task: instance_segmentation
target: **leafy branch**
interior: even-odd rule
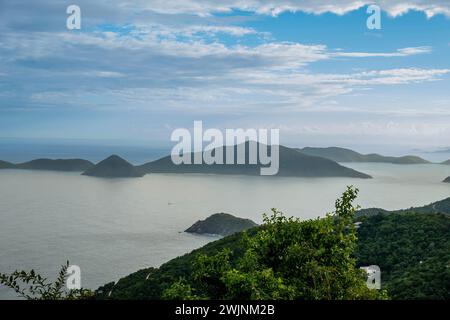
[[[34,270],[28,271],[15,271],[10,274],[6,274],[0,273],[0,284],[13,289],[19,296],[28,300],[70,300],[87,299],[93,296],[92,291],[83,288],[66,290],[64,286],[68,277],[67,270],[69,267],[69,260],[66,264],[62,265],[55,282],[51,282],[47,279],[38,274]]]

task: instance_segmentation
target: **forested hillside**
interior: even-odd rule
[[[331,265],[327,262],[332,248],[337,249],[337,238],[327,237],[328,218],[303,222],[286,220],[287,230],[272,221],[267,221],[271,229],[271,237],[267,238],[267,224],[259,227],[218,240],[190,253],[172,260],[163,265],[159,269],[151,268],[141,270],[122,279],[117,284],[111,283],[99,289],[97,298],[130,299],[193,298],[221,298],[227,285],[218,276],[239,267],[249,254],[249,249],[256,245],[259,250],[264,250],[265,255],[259,251],[259,257],[266,257],[268,261],[258,261],[254,268],[264,266],[268,277],[273,280],[270,270],[275,271],[283,264],[287,267],[302,270],[300,274],[294,275],[302,277],[309,272],[312,278]],[[383,214],[377,214],[356,218],[361,223],[357,230],[356,250],[351,255],[355,257],[356,267],[374,264],[381,267],[382,287],[391,299],[450,299],[450,219],[448,215],[433,212],[427,213],[421,208],[420,212],[406,212]],[[199,269],[207,274],[213,270],[216,274],[207,276],[208,288],[199,286],[200,280],[195,276]],[[254,275],[250,272],[246,274],[237,274],[233,281],[242,281],[239,286],[243,291],[248,284],[243,280],[247,277],[251,278]],[[322,295],[306,295],[288,296],[283,298],[327,299],[320,290]],[[269,260],[280,253],[283,258],[274,265]],[[345,298],[374,298],[367,295],[358,295]],[[278,286],[273,283],[272,290],[280,291]],[[348,257],[338,261],[349,263]],[[217,266],[224,266],[224,270],[217,271]],[[306,281],[301,285],[311,285]],[[383,294],[375,298],[385,298]],[[199,256],[202,261],[199,265]]]

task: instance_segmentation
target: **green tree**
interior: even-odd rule
[[[183,279],[179,279],[179,280],[173,283],[170,287],[166,289],[161,297],[164,300],[198,300],[202,298],[200,297],[195,295],[190,285]]]
[[[235,262],[230,259],[231,252],[228,248],[212,256],[198,255],[193,268],[192,283],[198,284],[195,291],[199,297],[214,299],[364,299],[374,299],[385,298],[384,294],[367,288],[365,281],[365,273],[356,267],[356,261],[353,255],[356,247],[356,230],[354,226],[354,215],[357,208],[352,205],[357,196],[358,190],[349,186],[342,196],[335,204],[335,212],[314,220],[303,221],[293,217],[286,217],[274,208],[270,216],[264,215],[264,226],[253,236],[244,236],[246,250],[242,258]],[[193,288],[186,284],[184,288],[192,294]],[[177,283],[165,290],[173,290]]]

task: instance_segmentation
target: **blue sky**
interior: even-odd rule
[[[170,133],[174,128],[192,126],[194,120],[203,120],[205,127],[228,128],[281,128],[281,142],[293,146],[315,145],[320,146],[336,145],[359,148],[393,147],[430,149],[450,146],[450,5],[449,1],[395,0],[377,2],[382,10],[382,30],[369,30],[366,26],[368,2],[348,0],[336,1],[309,0],[251,1],[204,1],[200,0],[162,1],[76,1],[81,8],[82,30],[66,30],[66,8],[74,1],[7,1],[0,2],[0,138],[17,138],[117,140],[170,146]]]

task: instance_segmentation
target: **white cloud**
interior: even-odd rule
[[[424,12],[429,18],[439,14],[450,16],[450,3],[446,0],[380,0],[376,1],[358,0],[343,0],[332,2],[328,0],[239,0],[230,0],[226,1],[216,0],[176,0],[172,1],[150,0],[142,1],[123,1],[123,6],[131,8],[137,8],[136,7],[167,14],[179,14],[186,13],[204,16],[212,13],[229,12],[234,9],[249,11],[269,15],[277,15],[283,12],[290,11],[294,12],[299,11],[316,14],[331,13],[342,15],[360,8],[364,6],[376,3],[392,16],[396,17],[404,14],[412,10]]]
[[[415,55],[431,53],[432,52],[432,48],[428,46],[423,46],[421,47],[411,47],[398,49],[396,52],[379,52],[381,53],[373,52],[336,52],[333,56],[342,57],[359,57],[363,58],[372,57],[403,57]]]
[[[401,69],[395,69],[383,70],[364,72],[357,75],[358,77],[363,78],[368,78],[371,80],[361,80],[364,82],[378,84],[398,84],[413,83],[428,81],[435,81],[440,79],[440,77],[449,73],[450,73],[450,69],[429,69],[407,68],[403,68]]]
[[[98,71],[94,71],[84,72],[83,75],[91,77],[108,78],[115,78],[122,77],[125,75],[119,72],[110,71],[106,71],[96,70]]]
[[[64,95],[55,95],[51,87],[58,87],[69,93],[76,91],[79,97],[85,97],[85,103],[77,98],[76,105],[99,107],[99,104],[133,105],[137,108],[149,108],[149,101],[154,108],[161,108],[225,110],[227,106],[231,113],[238,108],[248,111],[252,109],[261,110],[265,105],[268,112],[274,107],[292,109],[322,103],[353,92],[384,85],[400,85],[441,80],[450,70],[443,69],[400,68],[337,73],[309,72],[308,66],[319,61],[338,60],[342,57],[350,59],[385,59],[430,53],[431,47],[415,47],[401,48],[392,52],[349,52],[333,50],[324,45],[309,45],[287,42],[271,42],[253,46],[237,45],[227,45],[216,41],[208,43],[194,36],[187,40],[179,40],[175,35],[179,32],[172,28],[158,28],[156,34],[147,30],[125,35],[118,32],[70,33],[47,33],[25,34],[19,42],[13,34],[3,34],[4,50],[14,53],[8,56],[10,65],[18,65],[13,71],[22,86],[24,81],[22,72],[26,72],[28,81],[33,82],[25,91],[32,90],[32,101],[45,102],[46,97],[51,104],[70,104]],[[204,28],[196,26],[181,32],[186,36]],[[206,31],[214,32],[221,30],[207,27]],[[42,78],[46,81],[47,88],[43,88]],[[50,92],[50,94],[39,94],[39,92]]]
[[[222,26],[200,25],[193,25],[195,26],[190,26],[181,30],[177,29],[173,29],[173,33],[180,33],[187,36],[192,36],[198,33],[205,33],[215,35],[219,33],[223,33],[239,37],[252,34],[257,34],[258,32],[251,28],[247,28],[235,26]]]
[[[417,137],[421,138],[432,137],[437,137],[450,134],[450,124],[446,123],[425,123],[417,121],[413,122],[397,121],[385,121],[378,120],[374,121],[352,121],[345,123],[340,123],[332,124],[328,123],[324,124],[317,123],[317,124],[294,126],[287,125],[280,125],[280,129],[287,134],[294,136],[310,135],[339,136],[364,136],[381,137],[410,138]]]

